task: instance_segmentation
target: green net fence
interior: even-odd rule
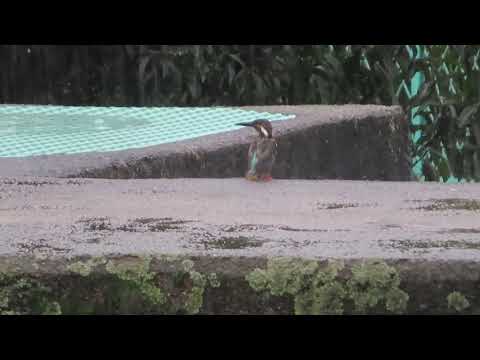
[[[237,123],[261,118],[273,121],[285,120],[295,117],[294,115],[252,111],[232,108],[193,108],[167,107],[145,108],[121,107],[79,107],[57,106],[15,105],[0,105],[0,157],[21,157],[41,155],[113,151],[144,147],[173,142],[238,129]]]

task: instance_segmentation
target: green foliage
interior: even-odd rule
[[[349,103],[399,105],[410,115],[413,110],[422,120],[411,126],[412,132],[420,131],[420,137],[412,146],[412,154],[415,159],[423,161],[423,174],[426,180],[445,181],[451,176],[468,181],[480,179],[480,68],[478,64],[480,45],[423,45],[423,56],[418,58],[418,48],[405,45],[115,45],[111,46],[19,45],[1,45],[0,50],[0,97],[4,103],[57,104],[67,105],[190,106],[304,104],[344,104]],[[425,80],[424,84],[414,96],[410,96],[412,76],[420,72]]]
[[[465,181],[480,180],[479,146],[480,142],[480,132],[478,128],[478,108],[480,104],[480,95],[479,80],[480,70],[478,66],[478,61],[480,46],[476,45],[423,45],[424,53],[422,58],[411,65],[413,69],[422,73],[424,82],[417,95],[402,104],[407,112],[414,110],[421,122],[411,125],[412,132],[420,131],[421,135],[413,148],[413,155],[423,162],[423,174],[426,181],[446,181],[452,176]]]

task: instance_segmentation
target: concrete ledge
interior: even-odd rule
[[[273,175],[277,178],[325,179],[411,180],[411,174],[408,158],[408,124],[405,120],[400,107],[346,105],[342,106],[285,106],[245,107],[252,110],[296,114],[295,119],[273,123],[279,146],[279,154]],[[77,177],[120,179],[137,178],[180,178],[184,177],[215,178],[239,177],[244,175],[246,168],[246,153],[253,136],[250,128],[140,149],[133,149],[126,151],[70,155],[42,156],[27,158],[0,158],[0,176],[28,176]]]
[[[112,180],[27,178],[0,178],[0,285],[0,313],[203,313],[207,314],[366,313],[406,313],[411,314],[480,313],[480,229],[477,225],[480,211],[480,184],[459,185],[392,182],[276,180],[269,184],[252,183],[239,179]]]

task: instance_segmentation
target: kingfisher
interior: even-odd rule
[[[277,153],[277,144],[272,135],[272,124],[267,120],[259,119],[251,122],[235,124],[240,126],[253,127],[260,136],[250,145],[248,153],[248,170],[246,176],[246,180],[257,181],[272,181],[271,172]]]

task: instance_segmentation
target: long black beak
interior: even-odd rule
[[[249,123],[238,123],[234,125],[245,126],[250,127],[254,127],[253,123],[251,122]]]

